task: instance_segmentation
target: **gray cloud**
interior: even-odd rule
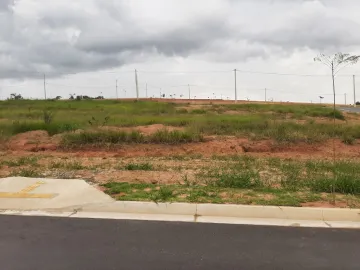
[[[360,46],[360,38],[355,34],[360,24],[352,18],[334,12],[333,2],[317,1],[286,1],[282,0],[264,1],[250,1],[216,0],[208,1],[208,13],[201,3],[188,5],[183,1],[174,1],[174,9],[159,0],[155,1],[144,10],[140,11],[131,4],[135,2],[92,0],[62,1],[20,0],[14,3],[10,0],[0,0],[0,24],[7,27],[0,27],[0,78],[38,77],[44,71],[52,77],[64,73],[91,71],[121,66],[139,61],[148,61],[152,57],[160,55],[167,57],[192,57],[217,62],[232,62],[245,61],[251,58],[265,58],[275,53],[286,54],[300,48],[310,48],[316,55],[318,51],[337,50]],[[164,16],[150,16],[160,10]]]
[[[14,0],[0,0],[0,13],[1,11],[2,10],[7,10],[14,4]]]
[[[295,18],[287,22],[283,27],[268,31],[263,31],[255,33],[251,33],[246,36],[251,40],[265,44],[279,46],[286,50],[290,50],[307,47],[308,48],[321,51],[328,50],[342,50],[352,46],[356,46],[360,45],[360,37],[357,33],[357,31],[360,27],[359,23],[346,19],[334,17],[323,16],[319,18],[317,13],[310,16]]]

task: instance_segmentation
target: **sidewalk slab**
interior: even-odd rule
[[[56,209],[60,209],[68,207],[74,207],[89,204],[95,204],[100,203],[113,202],[114,200],[109,196],[82,180],[49,179],[28,178],[16,177],[12,177],[10,178],[0,179],[0,209],[5,210],[35,210]],[[41,198],[44,194],[53,196]],[[39,195],[40,198],[34,197],[34,195]],[[17,194],[17,196],[13,196],[11,195]]]
[[[269,206],[235,205],[205,204],[177,203],[167,203],[116,201],[101,191],[82,180],[46,179],[13,177],[0,180],[0,211],[4,214],[27,215],[41,215],[45,213],[52,216],[87,218],[130,219],[196,222],[265,225],[323,227],[360,228],[360,209],[320,208],[308,208]]]

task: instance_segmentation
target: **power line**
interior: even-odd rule
[[[154,71],[138,70],[138,72],[143,73],[153,73],[170,74],[180,74],[185,73],[183,74],[200,73],[226,73],[233,72],[230,70],[218,70],[200,71]]]

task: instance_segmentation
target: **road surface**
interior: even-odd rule
[[[320,269],[329,270],[360,269],[360,230],[321,229],[232,225],[157,222],[118,220],[83,219],[0,216],[0,269],[13,270],[83,270],[137,269],[141,270],[182,269],[186,270],[197,269],[211,270],[230,269],[289,270]]]
[[[360,107],[339,107],[338,109],[342,111],[348,112],[359,113],[360,113]]]

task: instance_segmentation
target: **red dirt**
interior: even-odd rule
[[[302,203],[301,206],[304,207],[309,207],[326,208],[348,208],[348,204],[346,202],[338,201],[333,204],[329,202],[323,201],[319,201],[315,202],[310,202]]]
[[[298,158],[312,158],[331,159],[333,155],[333,139],[323,143],[315,144],[297,143],[299,144],[279,144],[271,140],[251,141],[246,138],[207,136],[205,142],[176,145],[156,144],[137,144],[121,145],[115,146],[110,149],[97,149],[90,146],[77,150],[71,150],[67,152],[77,155],[75,156],[94,157],[98,156],[105,157],[129,157],[186,155],[199,154],[206,157],[210,157],[214,155],[224,155],[249,154],[261,157]],[[56,154],[63,155],[58,149],[61,139],[61,135],[57,135],[50,137],[46,131],[32,131],[14,136],[7,143],[8,150],[15,154],[14,152],[28,152],[49,151]],[[336,158],[360,158],[360,144],[358,141],[353,145],[346,145],[339,140],[335,140]],[[135,128],[145,134],[150,134],[166,126],[160,125],[152,125],[150,126],[142,126]],[[174,127],[165,127],[171,130],[176,130],[181,129]]]
[[[166,126],[162,124],[154,124],[152,125],[145,126],[127,127],[121,127],[107,126],[100,128],[103,129],[115,131],[123,131],[130,132],[135,130],[145,135],[150,135],[160,130],[167,129],[165,130],[172,131],[176,130],[181,131],[185,129],[180,127]]]
[[[24,133],[15,135],[8,141],[7,145],[8,149],[13,150],[29,151],[33,152],[42,151],[48,151],[46,150],[54,151],[56,150],[61,140],[61,136],[56,136],[50,137],[46,131],[32,131]]]

